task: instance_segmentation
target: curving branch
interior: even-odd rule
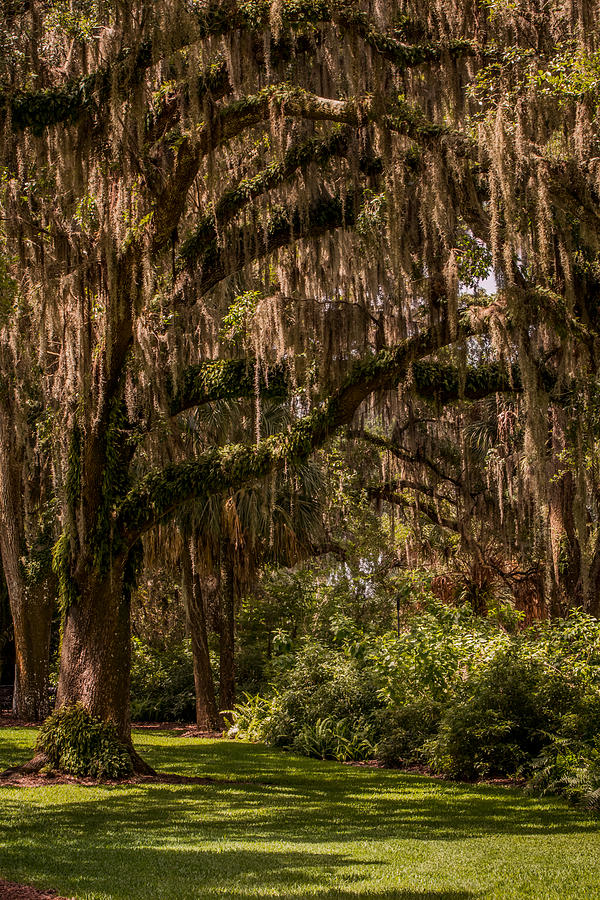
[[[362,402],[375,392],[393,388],[406,377],[412,364],[456,340],[448,328],[430,329],[405,341],[394,349],[382,351],[370,359],[356,365],[338,390],[320,404],[315,411],[296,422],[288,431],[266,438],[255,446],[239,445],[211,449],[193,460],[172,465],[146,476],[128,494],[118,510],[116,528],[124,547],[128,549],[148,530],[188,501],[238,488],[252,480],[264,477],[287,462],[296,462],[306,458],[339,428],[349,424]]]
[[[325,196],[313,203],[305,215],[298,208],[275,215],[264,230],[245,225],[234,230],[228,242],[227,252],[222,249],[215,238],[199,247],[187,248],[188,256],[183,258],[188,269],[197,266],[199,270],[195,298],[206,294],[227,277],[243,269],[246,265],[298,240],[316,238],[336,229],[353,226],[355,221],[355,195],[351,191],[345,198]],[[176,304],[185,302],[185,293],[181,292],[175,299]]]
[[[74,123],[92,108],[115,96],[125,98],[132,87],[141,83],[147,70],[164,58],[200,40],[237,31],[259,34],[270,27],[271,7],[269,0],[259,0],[254,3],[214,0],[206,6],[198,9],[196,22],[187,27],[179,21],[171,33],[143,41],[137,48],[125,50],[111,63],[82,78],[70,80],[58,87],[40,91],[20,91],[0,90],[0,117],[9,116],[12,129],[19,132],[31,127],[39,133],[52,125]],[[429,62],[438,62],[445,56],[456,58],[485,54],[485,50],[469,40],[415,45],[402,43],[393,37],[374,29],[367,15],[351,0],[346,2],[318,0],[285,0],[281,7],[281,23],[284,28],[302,32],[307,26],[335,22],[344,33],[358,37],[376,53],[402,71]],[[31,6],[28,0],[13,0],[3,4],[11,17]],[[222,68],[219,78],[227,74]]]
[[[428,468],[439,480],[448,482],[458,489],[462,489],[462,482],[445,473],[438,464],[427,456],[418,448],[412,452],[407,451],[390,439],[376,434],[366,429],[358,430],[349,429],[347,434],[348,438],[361,440],[389,453],[399,460]]]
[[[462,534],[462,530],[458,521],[447,517],[441,514],[433,503],[422,500],[412,500],[397,491],[390,485],[368,486],[367,493],[373,499],[380,499],[397,506],[424,514],[427,518],[435,524],[458,533]],[[422,487],[415,486],[413,490],[423,491]]]
[[[442,140],[458,155],[466,155],[475,152],[470,138],[444,124],[435,124],[428,120],[420,109],[400,99],[394,100],[382,114],[377,101],[371,98],[339,100],[320,96],[293,85],[280,83],[265,88],[257,94],[233,101],[214,110],[211,120],[202,123],[193,139],[187,136],[179,146],[173,174],[166,182],[154,205],[154,246],[156,251],[165,246],[177,225],[184,210],[187,194],[199,171],[202,159],[248,129],[269,120],[274,111],[284,116],[318,122],[323,121],[359,128],[369,122],[379,122],[390,131],[427,144],[438,143]],[[304,163],[290,155],[287,159],[262,175],[255,187],[258,195],[292,174]],[[193,253],[194,240],[184,248],[184,260]],[[318,155],[320,149],[314,145],[305,150],[305,156],[312,152]],[[335,140],[329,147],[329,154],[334,154]],[[234,202],[245,202],[239,194]],[[254,189],[246,184],[245,193]]]
[[[348,128],[333,131],[326,139],[312,138],[288,150],[281,161],[274,161],[255,176],[246,178],[224,191],[216,203],[212,212],[204,217],[196,228],[186,239],[180,249],[178,266],[180,270],[186,265],[186,260],[192,260],[200,255],[203,248],[217,239],[217,230],[227,225],[250,203],[277,187],[290,180],[312,163],[322,166],[333,158],[344,158],[347,154],[351,143],[352,133]],[[382,170],[382,161],[375,157],[364,157],[359,162],[359,169],[363,174],[378,175]]]

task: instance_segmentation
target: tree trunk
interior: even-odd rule
[[[50,713],[49,682],[49,659],[52,615],[54,603],[48,584],[44,582],[25,590],[23,584],[9,586],[9,594],[15,601],[11,601],[15,647],[15,677],[13,699],[13,714],[19,718],[29,721],[41,721]]]
[[[19,456],[15,450],[9,415],[4,407],[0,407],[0,549],[13,623],[15,647],[15,681],[13,699],[13,712],[20,718],[30,721],[41,721],[49,712],[49,653],[53,598],[45,580],[27,585],[22,560],[25,549]]]
[[[135,772],[148,775],[153,771],[136,753],[131,742],[130,691],[131,638],[130,629],[130,603],[123,589],[123,572],[113,570],[101,579],[91,578],[87,584],[80,586],[80,596],[67,612],[65,619],[56,706],[60,707],[80,703],[92,715],[115,724],[119,739],[129,748]]]
[[[235,703],[235,588],[232,549],[226,540],[222,546],[221,573],[221,589],[220,594],[221,604],[220,627],[220,678],[219,707],[221,712],[231,710]]]
[[[185,536],[182,557],[182,592],[192,644],[196,710],[196,723],[199,729],[210,731],[217,729],[219,722],[215,693],[214,683],[209,654],[207,624],[203,597],[198,573],[194,569],[190,542]]]
[[[552,423],[550,432],[551,452],[549,475],[549,514],[550,540],[554,576],[550,598],[551,616],[565,615],[569,609],[582,603],[587,592],[585,590],[588,573],[582,570],[582,556],[575,519],[576,487],[572,472],[565,468],[563,455],[566,448],[565,433],[565,411],[554,408],[552,412]]]

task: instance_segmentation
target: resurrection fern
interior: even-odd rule
[[[45,721],[39,733],[36,746],[37,751],[46,755],[51,766],[63,772],[77,776],[89,776],[99,778],[123,778],[132,772],[131,757],[126,747],[118,740],[116,728],[111,724],[91,715],[80,705],[72,705],[58,710]]]

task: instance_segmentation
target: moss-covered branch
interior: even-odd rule
[[[367,429],[355,430],[350,429],[347,434],[350,439],[358,439],[389,453],[401,461],[424,467],[431,471],[438,480],[448,482],[458,489],[462,489],[462,482],[443,471],[440,465],[418,448],[410,452],[404,449],[392,439],[373,433]]]
[[[171,514],[185,502],[239,487],[255,479],[263,477],[287,462],[295,462],[306,458],[340,427],[349,424],[361,403],[374,392],[391,388],[404,379],[414,361],[427,356],[454,339],[446,328],[435,332],[428,330],[393,349],[382,351],[370,359],[355,366],[341,387],[310,414],[298,421],[287,431],[265,439],[255,446],[235,445],[210,450],[193,460],[173,465],[145,477],[129,492],[118,512],[117,530],[125,547],[130,547],[146,531]]]
[[[341,227],[353,227],[355,219],[355,195],[351,192],[343,200],[339,197],[324,197],[312,204],[307,214],[303,215],[297,208],[279,213],[272,218],[265,229],[242,227],[235,229],[230,237],[226,254],[215,239],[199,246],[184,248],[180,264],[192,268],[196,265],[199,271],[194,297],[205,295],[227,276],[239,271],[248,264],[298,240],[317,237]],[[179,295],[175,302],[184,302],[184,295]]]
[[[179,147],[174,172],[155,204],[154,227],[155,250],[163,247],[176,226],[183,211],[187,194],[199,170],[202,158],[250,128],[268,120],[274,112],[290,117],[359,127],[368,121],[379,121],[390,131],[407,135],[417,141],[428,143],[444,138],[450,142],[455,153],[469,152],[471,143],[465,136],[443,124],[438,125],[429,121],[418,108],[401,100],[394,100],[383,114],[373,98],[339,100],[319,96],[293,85],[281,83],[265,88],[257,94],[234,101],[214,111],[214,118],[199,128],[194,140],[186,138]],[[320,151],[316,143],[305,149],[299,160],[292,151],[288,158],[260,175],[255,185],[248,182],[223,202],[241,206],[250,199],[253,192],[258,196],[288,177],[303,163],[301,158]],[[202,246],[212,236],[206,223],[201,223],[199,232],[186,242],[181,253],[180,267],[189,266],[194,256],[198,257]],[[335,144],[329,144],[329,155],[333,155]],[[324,143],[320,152],[327,153]]]
[[[446,403],[462,400],[478,400],[495,393],[520,393],[522,389],[520,373],[516,367],[511,371],[497,363],[468,366],[461,372],[457,366],[435,362],[416,362],[412,369],[415,391],[419,396],[441,403]]]
[[[201,256],[203,249],[217,240],[217,228],[221,228],[231,222],[240,211],[253,201],[292,178],[311,163],[316,163],[321,166],[334,157],[344,157],[348,152],[351,136],[349,130],[336,130],[333,134],[324,139],[313,138],[288,150],[282,160],[273,162],[255,176],[243,179],[223,193],[217,202],[212,213],[204,217],[192,234],[188,236],[181,248],[179,256],[179,269],[183,268],[192,263]],[[374,158],[365,159],[361,161],[360,169],[369,174],[378,174],[382,169],[381,160]]]
[[[188,409],[218,400],[247,398],[255,395],[257,388],[261,397],[268,399],[279,399],[286,396],[289,388],[285,366],[272,366],[265,370],[259,369],[258,385],[256,378],[256,361],[243,359],[241,360],[219,360],[206,362],[187,369],[180,380],[177,389],[173,394],[170,405],[170,414],[175,415]]]
[[[367,492],[371,499],[384,500],[403,509],[423,514],[433,523],[455,532],[461,533],[459,522],[455,519],[451,519],[441,513],[435,504],[428,501],[411,499],[404,494],[399,492],[391,485],[380,485],[367,487]],[[416,488],[422,492],[422,487]]]
[[[454,138],[459,144],[465,140],[464,136],[446,125],[433,123],[427,119],[421,109],[400,98],[393,100],[382,111],[380,103],[371,97],[343,99],[338,99],[320,96],[294,84],[281,82],[264,88],[256,94],[236,100],[218,109],[215,113],[215,121],[206,124],[200,129],[195,147],[200,154],[210,152],[248,128],[268,119],[274,111],[289,117],[304,118],[313,121],[328,121],[358,127],[370,121],[383,123],[389,130],[420,140],[444,137]]]
[[[71,80],[60,86],[42,91],[16,91],[0,90],[0,115],[9,115],[12,128],[17,131],[32,128],[39,131],[57,124],[74,122],[94,106],[108,101],[111,96],[125,97],[131,87],[141,82],[148,68],[165,57],[200,39],[222,35],[241,30],[257,34],[269,28],[271,3],[266,0],[242,0],[238,2],[216,1],[198,9],[197,25],[187,29],[179,21],[172,33],[144,41],[136,48],[123,51],[114,61],[83,78]],[[473,42],[457,41],[444,44],[427,43],[417,46],[404,43],[374,28],[369,19],[356,2],[313,0],[284,0],[281,9],[282,27],[296,31],[322,23],[335,22],[342,31],[359,37],[377,53],[401,70],[428,62],[437,62],[445,55],[455,57],[474,55],[483,52]],[[218,74],[221,79],[227,76],[223,67]]]

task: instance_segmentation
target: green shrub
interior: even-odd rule
[[[264,739],[264,733],[266,725],[276,698],[266,698],[259,695],[252,695],[245,693],[244,700],[238,703],[232,713],[226,715],[232,724],[228,735],[235,738],[238,734],[251,741],[260,741]]]
[[[334,759],[340,761],[357,761],[372,758],[375,754],[375,746],[373,740],[373,727],[362,718],[354,719],[342,719],[338,720],[331,717],[323,719],[317,719],[315,723],[306,722],[295,737],[293,745],[294,749],[307,756],[323,759]]]
[[[297,655],[294,664],[281,674],[277,690],[268,698],[247,696],[235,709],[234,720],[241,736],[324,758],[349,759],[362,759],[373,755],[373,746],[376,735],[373,725],[373,714],[381,705],[372,674],[362,660],[316,643],[309,643]]]
[[[437,736],[432,743],[430,760],[437,770],[454,777],[472,779],[480,776],[530,774],[533,761],[554,738],[568,731],[582,739],[589,737],[600,713],[600,698],[595,692],[591,694],[583,682],[569,679],[566,674],[541,659],[528,655],[531,649],[522,643],[498,652],[491,660],[474,671],[456,689],[453,699],[445,706]]]
[[[596,811],[600,810],[600,735],[590,746],[580,742],[576,744],[568,739],[555,739],[533,763],[533,772],[528,784],[530,791],[539,794],[560,794],[566,797],[569,801]]]
[[[37,740],[36,751],[46,754],[52,767],[66,773],[78,776],[90,776],[98,778],[122,778],[132,773],[132,760],[127,748],[118,739],[115,726],[92,716],[80,704],[67,707],[63,707],[51,715],[42,726]]]
[[[131,688],[131,712],[133,721],[193,721],[195,717],[195,693],[193,675],[193,664],[191,646],[188,641],[168,649],[157,649],[134,637],[132,645]]]
[[[389,767],[397,767],[402,765],[427,762],[426,746],[436,736],[442,713],[442,704],[425,695],[416,700],[399,707],[391,707],[381,711],[377,718],[378,733],[381,735],[376,748],[376,756]]]
[[[314,726],[318,720],[332,719],[341,720],[370,720],[374,711],[382,705],[372,673],[362,660],[331,649],[316,643],[310,643],[297,656],[295,665],[283,674],[276,698],[264,727],[264,740],[277,746],[291,747],[305,725]]]

